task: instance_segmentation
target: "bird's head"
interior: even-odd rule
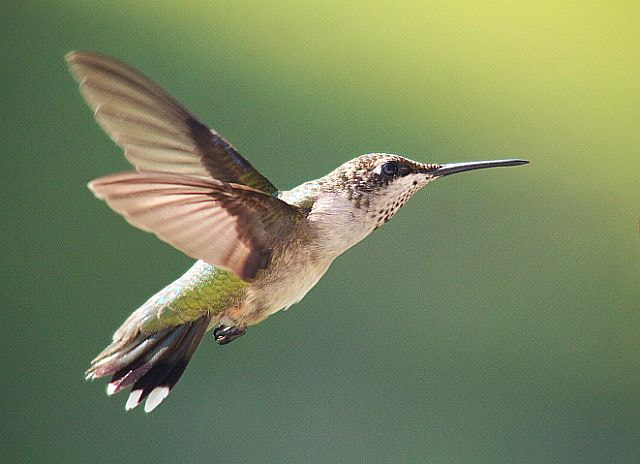
[[[376,227],[386,222],[418,191],[430,182],[441,177],[466,171],[494,167],[515,166],[528,163],[527,161],[515,159],[438,164],[429,164],[416,162],[395,154],[374,153],[360,156],[343,164],[322,179],[325,188],[332,191],[341,192],[350,200],[355,208],[367,210],[368,222],[373,220]]]

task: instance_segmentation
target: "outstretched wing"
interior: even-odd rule
[[[226,182],[246,185],[269,194],[276,192],[276,188],[236,151],[234,147],[221,136],[208,128],[163,89],[132,68],[112,58],[95,53],[78,51],[67,54],[66,59],[71,72],[80,85],[80,90],[87,103],[94,111],[96,120],[111,138],[123,149],[128,160],[139,170],[149,170],[210,177]]]
[[[244,280],[252,280],[258,272],[269,264],[273,248],[285,236],[292,233],[302,217],[299,209],[263,192],[241,185],[224,183],[214,179],[207,179],[156,172],[142,171],[121,173],[100,178],[91,182],[88,186],[98,198],[105,200],[112,209],[125,217],[128,222],[141,229],[153,233],[163,240],[190,256],[231,271]]]

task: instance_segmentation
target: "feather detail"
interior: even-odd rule
[[[96,120],[109,136],[124,149],[126,158],[139,170],[151,170],[217,178],[222,181],[243,184],[270,194],[278,190],[263,176],[227,141],[219,134],[209,129],[166,91],[149,79],[129,66],[112,58],[93,52],[76,51],[68,54],[66,60],[72,74],[79,84],[82,95],[89,106],[93,109]]]
[[[182,375],[206,331],[211,317],[205,316],[196,320],[146,336],[140,333],[136,336],[121,343],[117,343],[118,349],[108,348],[110,354],[106,357],[98,356],[87,372],[87,378],[92,379],[112,375],[111,380],[107,388],[107,394],[113,395],[133,385],[125,409],[130,410],[146,399],[145,411],[150,412],[162,402],[174,387]]]
[[[90,182],[89,187],[98,198],[105,200],[112,209],[124,216],[127,221],[138,228],[153,233],[163,240],[190,256],[231,271],[244,280],[251,281],[258,272],[269,264],[273,247],[282,242],[282,236],[296,226],[302,214],[300,209],[255,189],[237,184],[229,184],[213,179],[174,175],[157,172],[129,172],[104,177]]]

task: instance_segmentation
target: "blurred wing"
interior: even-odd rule
[[[139,170],[149,170],[210,177],[226,182],[246,185],[270,194],[278,190],[239,154],[231,144],[214,131],[210,130],[163,89],[141,74],[128,66],[111,58],[91,52],[72,52],[65,56],[71,72],[80,85],[81,92],[86,102],[94,111],[96,120],[111,138],[123,149],[128,160]]]
[[[174,175],[158,172],[126,172],[100,178],[91,182],[89,187],[98,198],[105,200],[112,209],[125,217],[132,225],[156,235],[161,239],[192,257],[229,270],[244,280],[252,280],[259,271],[269,264],[273,247],[288,233],[292,233],[301,216],[299,209],[263,192],[245,186],[225,183],[216,180]]]

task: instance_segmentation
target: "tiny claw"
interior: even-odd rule
[[[246,327],[230,326],[220,325],[213,330],[213,336],[215,340],[218,344],[223,345],[227,344],[238,338],[246,333]]]

